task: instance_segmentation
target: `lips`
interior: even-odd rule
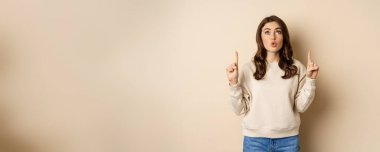
[[[277,47],[277,43],[275,42],[271,42],[271,47]]]

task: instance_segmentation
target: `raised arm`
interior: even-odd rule
[[[300,71],[300,76],[298,88],[298,91],[295,97],[295,99],[297,111],[302,113],[305,112],[313,101],[315,96],[316,82],[316,78],[318,74],[319,70],[319,66],[312,61],[311,58],[311,53],[309,50],[308,55],[308,64],[305,72],[305,68],[302,64],[299,69]]]
[[[230,99],[234,113],[238,115],[244,114],[249,111],[249,105],[248,105],[250,98],[249,91],[248,93],[247,88],[245,85],[245,81],[244,70],[243,73],[242,71],[240,76],[239,77],[238,58],[238,53],[239,52],[235,51],[235,59],[233,64],[229,65],[226,69],[227,77],[229,81],[230,89]]]

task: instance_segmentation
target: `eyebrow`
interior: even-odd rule
[[[263,29],[263,31],[268,30],[272,30],[270,28],[267,28]],[[279,27],[277,28],[275,28],[275,30],[280,29],[281,31],[281,28]]]

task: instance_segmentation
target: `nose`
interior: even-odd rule
[[[272,40],[276,40],[276,36],[275,32],[274,32],[270,34],[270,39]]]

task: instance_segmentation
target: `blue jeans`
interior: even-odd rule
[[[244,136],[243,148],[243,152],[300,152],[299,138],[297,134],[296,136],[293,136],[281,138],[270,138],[252,137]]]

